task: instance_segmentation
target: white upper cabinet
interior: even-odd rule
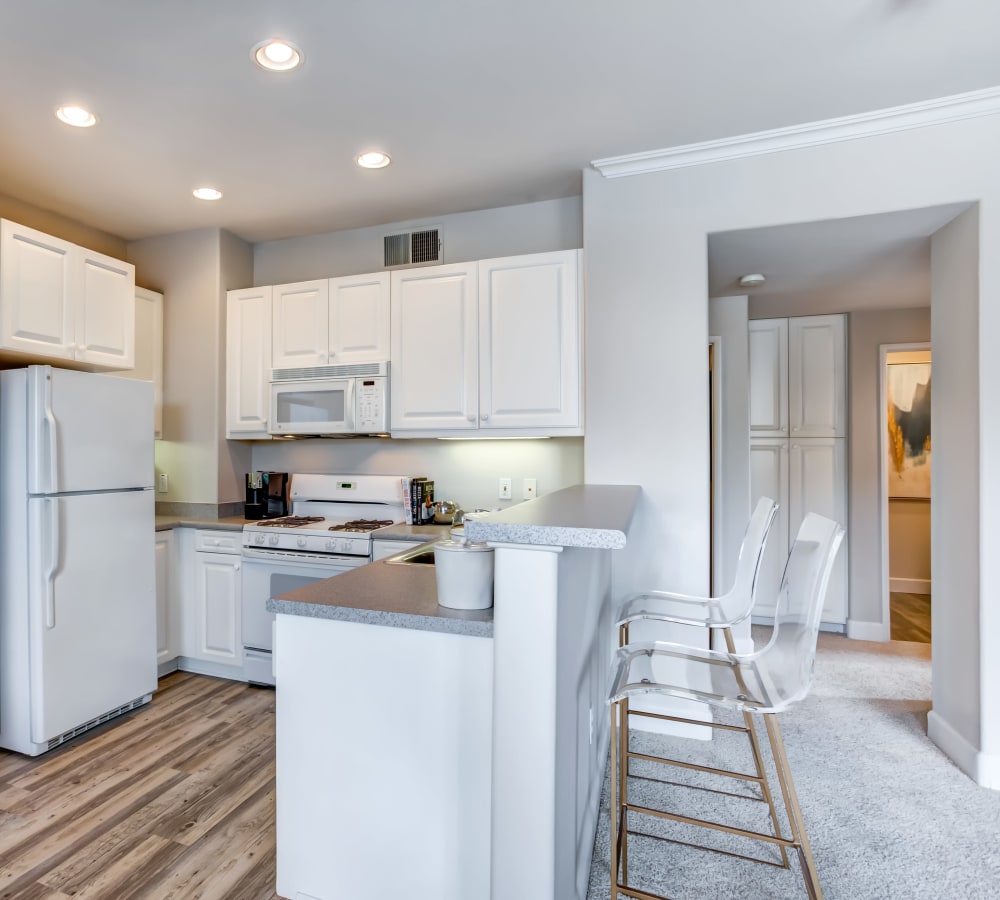
[[[581,371],[580,250],[485,260],[467,264],[397,271],[391,275],[391,431],[397,437],[430,436],[440,432],[475,432],[480,436],[525,436],[582,433]]]
[[[479,424],[481,429],[532,428],[578,428],[581,422],[580,286],[580,250],[479,261]]]
[[[329,361],[328,335],[329,319],[329,281],[325,279],[274,286],[272,306],[272,343],[271,368],[276,369],[303,368],[327,365]]]
[[[843,437],[846,433],[846,356],[844,316],[839,314],[793,318],[789,319],[788,348],[789,386],[788,391],[790,437]]]
[[[367,275],[333,278],[329,282],[329,328],[328,333],[329,363],[335,365],[387,361],[390,357],[390,278],[388,272]]]
[[[135,285],[134,266],[3,219],[0,223],[0,349],[25,355],[38,360],[62,360],[78,364],[81,368],[128,369],[134,368]]]
[[[268,439],[269,387],[271,372],[272,326],[272,287],[266,286],[232,291],[227,294],[226,417],[228,438],[247,439],[255,438]]]
[[[390,413],[392,431],[467,431],[478,427],[478,264],[469,263],[393,271],[391,277],[391,326]]]
[[[772,319],[768,320],[751,320],[749,324],[750,433],[752,437],[787,436],[788,432],[788,319]]]
[[[133,378],[152,382],[154,393],[154,438],[162,438],[163,372],[163,294],[142,288],[135,288],[135,365],[132,370],[115,373],[120,376]]]

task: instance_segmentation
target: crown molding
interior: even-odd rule
[[[885,134],[1000,113],[1000,86],[871,112],[716,140],[596,160],[590,164],[607,178],[613,178],[690,167]]]

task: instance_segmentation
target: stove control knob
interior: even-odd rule
[[[348,538],[340,542],[339,551],[345,553],[349,553],[351,550],[352,543]]]
[[[306,539],[303,537],[299,537],[297,540],[297,546],[303,549],[306,545]]]
[[[265,540],[265,534],[259,534],[254,536],[255,543],[259,545],[263,544]]]
[[[277,546],[279,542],[279,538],[277,534],[269,536],[269,543],[273,546]]]
[[[326,550],[333,552],[335,551],[337,546],[336,541],[330,539],[326,541]]]

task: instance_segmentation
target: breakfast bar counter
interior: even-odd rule
[[[434,567],[378,562],[274,598],[267,605],[276,614],[277,768],[277,885],[279,896],[376,900],[409,896],[433,896],[437,900],[546,900],[585,896],[608,746],[606,695],[612,644],[612,557],[625,544],[641,490],[633,486],[581,485],[466,522],[466,536],[494,547],[494,608],[479,612],[446,610],[431,603]],[[383,864],[391,847],[393,866]]]

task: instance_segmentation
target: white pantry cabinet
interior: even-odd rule
[[[226,437],[237,439],[270,439],[268,432],[269,410],[269,386],[271,374],[272,287],[266,286],[230,291],[227,296],[226,416]]]
[[[271,368],[276,369],[298,369],[322,366],[386,361],[389,357],[390,280],[388,272],[334,278],[273,287]]]
[[[163,294],[142,288],[135,288],[135,367],[131,370],[114,373],[122,377],[128,377],[152,382],[154,393],[154,438],[162,439],[163,377]]]
[[[461,432],[483,437],[582,434],[580,273],[581,251],[566,251],[477,261],[473,263],[393,272],[392,279],[391,431],[395,437],[419,437]]]
[[[0,350],[17,354],[26,361],[58,361],[89,369],[132,369],[135,361],[135,277],[132,265],[3,219],[0,223]]]
[[[754,321],[749,322],[750,374],[751,504],[766,494],[779,502],[780,508],[769,534],[759,577],[754,616],[773,617],[775,600],[789,549],[806,514],[813,511],[847,525],[848,481],[846,463],[846,340],[843,314]],[[848,612],[847,579],[848,544],[846,540],[838,553],[821,620],[828,625],[844,626]]]

